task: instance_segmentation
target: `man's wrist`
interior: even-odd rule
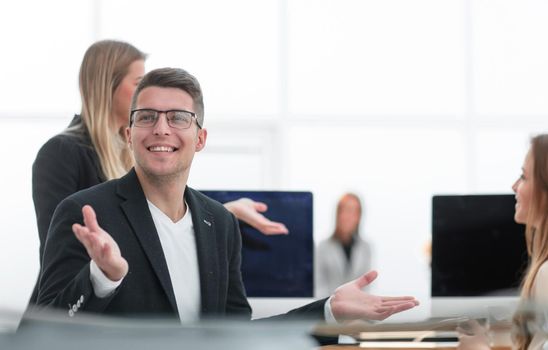
[[[338,322],[332,312],[331,306],[331,302],[332,296],[330,296],[326,301],[324,305],[324,317],[327,324],[337,324]]]
[[[102,298],[106,297],[113,293],[116,289],[123,281],[123,277],[117,281],[113,281],[107,277],[105,273],[98,267],[93,259],[90,264],[90,280],[93,287],[94,293],[97,297]]]

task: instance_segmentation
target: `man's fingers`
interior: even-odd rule
[[[255,201],[253,204],[256,211],[257,210],[259,212],[264,212],[268,210],[268,206],[264,203],[263,202],[259,202]]]
[[[363,275],[354,281],[359,288],[363,288],[368,285],[372,282],[377,278],[378,274],[377,272],[373,270]]]
[[[409,303],[405,303],[398,305],[393,306],[394,311],[392,312],[394,313],[398,313],[413,308],[418,304],[416,304],[412,302],[407,302]]]
[[[387,307],[391,306],[395,306],[406,303],[408,303],[411,301],[386,301],[388,302],[383,302],[382,305]]]
[[[415,300],[415,297],[411,296],[400,296],[396,297],[386,296],[382,296],[381,299],[383,302],[392,301],[410,301]]]
[[[103,271],[108,278],[113,281],[118,281],[125,276],[126,276],[128,269],[127,261],[122,257],[117,255],[115,248],[112,244],[106,243],[101,247],[100,255],[102,260],[101,266],[98,262],[98,265]]]
[[[82,226],[78,224],[73,224],[72,228],[74,233],[76,237],[86,248],[90,245],[89,238],[89,230],[84,226]]]
[[[391,307],[385,306],[383,307],[379,307],[375,309],[375,312],[378,314],[383,314],[389,312],[391,313],[394,309],[394,307]]]
[[[112,252],[112,248],[111,247],[109,244],[104,244],[101,249],[100,255],[102,259],[106,260],[110,258]]]
[[[361,290],[364,287],[370,284],[376,279],[378,275],[377,271],[373,270],[352,281],[337,288],[331,299],[331,306],[333,314],[337,320],[342,319],[365,319],[382,320],[396,313],[410,309],[418,305],[418,301],[412,296],[387,297],[375,296]]]
[[[95,232],[99,232],[100,228],[97,221],[95,212],[91,206],[90,205],[86,205],[82,208],[82,212],[85,226],[88,227],[90,231]]]
[[[383,304],[382,306],[377,307],[371,312],[364,312],[364,314],[370,315],[366,318],[377,320],[383,320],[389,317],[394,314],[410,309],[416,306],[414,302],[406,302],[402,303],[396,303],[392,305]]]
[[[74,233],[76,237],[84,246],[92,259],[97,256],[98,251],[103,247],[102,241],[93,233],[86,227],[75,223],[72,227]]]
[[[278,223],[272,222],[263,227],[261,231],[262,233],[267,235],[288,234],[288,232],[289,232],[285,225]]]
[[[414,305],[415,306],[419,305],[419,301],[414,299],[415,298],[412,298],[408,299],[399,299],[395,300],[383,301],[382,304],[384,306],[396,306],[404,304],[408,304],[410,303]]]
[[[386,310],[386,311],[378,315],[377,321],[378,320],[383,320],[389,317],[395,313],[395,312],[397,312],[392,309],[388,310]]]
[[[394,308],[392,307],[380,307],[371,312],[368,313],[369,316],[366,317],[366,319],[377,320],[383,320],[390,316],[394,313]]]
[[[406,303],[400,304],[399,305],[395,305],[387,307],[381,307],[376,310],[377,314],[377,320],[383,320],[396,313],[402,312],[403,311],[408,310],[416,306],[414,303],[410,302]]]

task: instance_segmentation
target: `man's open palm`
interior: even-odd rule
[[[120,249],[117,244],[111,236],[99,226],[94,210],[91,206],[85,205],[82,209],[84,221],[84,225],[77,224],[73,224],[72,228],[74,233],[77,238],[85,247],[90,257],[110,280],[117,281],[125,277],[128,271],[128,263],[121,255]]]
[[[413,308],[419,304],[417,300],[411,296],[400,296],[396,297],[384,296],[375,296],[361,290],[375,280],[378,275],[376,271],[370,271],[357,279],[343,285],[336,289],[331,300],[331,306],[334,317],[339,321],[352,320],[383,320],[395,313],[398,313]]]

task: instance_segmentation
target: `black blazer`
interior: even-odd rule
[[[135,171],[131,171],[120,179],[110,181],[72,195],[61,202],[54,214],[46,243],[39,285],[38,304],[66,310],[68,316],[74,316],[83,311],[109,315],[124,316],[178,318],[176,302],[167,266],[158,235],[143,192]],[[196,241],[200,279],[201,301],[201,317],[237,316],[249,319],[252,312],[246,297],[240,270],[241,258],[241,239],[237,219],[219,203],[188,187],[185,191],[185,199],[191,209]],[[89,203],[96,211],[99,225],[115,239],[129,265],[129,272],[113,295],[103,298],[95,297],[89,276],[89,257],[84,247],[75,237],[71,228],[73,223],[82,222],[81,207]],[[273,318],[310,319],[323,320],[325,298]]]
[[[83,125],[80,116],[76,115],[66,131],[53,137],[42,146],[37,155],[32,167],[32,192],[37,221],[40,244],[39,256],[41,261],[48,230],[55,208],[63,199],[80,190],[85,189],[105,181],[105,177],[102,172],[97,154],[87,131]]]
[[[39,285],[38,304],[64,309],[69,313],[77,305],[76,314],[81,311],[94,312],[108,315],[178,317],[176,302],[167,266],[158,235],[151,216],[146,199],[134,170],[120,179],[110,181],[72,195],[61,202],[54,214],[46,243]],[[219,203],[188,187],[185,191],[185,199],[192,211],[200,276],[201,300],[201,314],[217,316],[226,315],[239,315],[250,318],[251,310],[246,298],[240,272],[241,240],[237,220]],[[89,203],[96,211],[99,225],[115,239],[129,265],[129,272],[114,294],[105,298],[95,297],[89,277],[89,257],[84,247],[74,236],[70,225],[76,222],[82,222],[81,207]]]
[[[33,165],[33,196],[39,229],[41,270],[40,277],[31,298],[31,305],[37,303],[67,309],[83,297],[84,302],[79,309],[108,314],[160,315],[164,317],[169,314],[175,317],[177,312],[172,288],[163,253],[141,188],[134,173],[130,172],[125,178],[72,197],[60,206],[51,230],[55,237],[48,245],[48,255],[44,256],[48,230],[55,208],[63,199],[80,190],[105,182],[95,150],[79,116],[75,116],[70,126],[81,126],[77,130],[57,135],[48,141],[40,150]],[[235,220],[221,205],[189,188],[184,195],[192,210],[196,234],[201,284],[202,315],[239,314],[249,317],[249,307],[243,290],[239,268],[241,239]],[[115,294],[105,299],[94,298],[89,279],[89,258],[84,249],[74,236],[71,229],[72,223],[82,222],[81,207],[89,203],[97,210],[99,222],[117,241],[130,265],[130,272]],[[273,318],[304,318],[323,319],[324,299]],[[149,288],[148,284],[154,284],[153,288],[145,293],[137,293],[131,298],[124,297],[132,287]],[[210,228],[195,223],[202,223],[204,219],[213,224]],[[127,214],[125,207],[132,208],[133,217]],[[206,231],[207,238],[197,234],[202,230]],[[129,300],[131,305],[125,305],[119,300]],[[38,288],[40,284],[41,296],[38,302]],[[153,234],[147,235],[143,230],[148,230]],[[217,255],[212,254],[215,249],[219,251]],[[153,281],[141,283],[149,278]]]

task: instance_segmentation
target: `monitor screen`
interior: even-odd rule
[[[509,195],[442,195],[433,197],[432,206],[432,262],[431,293],[432,297],[504,296],[518,295],[519,286],[528,261],[525,242],[525,226],[514,223],[515,196]]]
[[[245,197],[268,204],[268,211],[263,214],[271,220],[281,222],[289,229],[289,235],[264,235],[246,223],[240,221],[240,228],[242,236],[242,276],[248,297],[313,297],[313,197],[311,192],[279,191],[211,191],[200,191],[209,197],[223,203]]]

